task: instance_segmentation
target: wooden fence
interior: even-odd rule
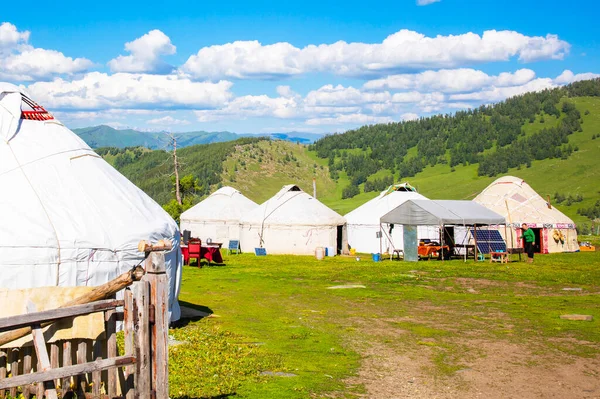
[[[106,299],[46,311],[36,312],[29,306],[27,314],[0,319],[0,332],[10,331],[0,336],[0,343],[7,334],[19,335],[14,331],[23,331],[22,337],[30,331],[34,347],[0,349],[0,399],[9,395],[15,399],[20,392],[27,399],[35,395],[37,399],[64,397],[91,398],[168,399],[168,300],[169,288],[165,269],[164,252],[147,252],[143,276],[138,281],[132,269],[132,280],[122,284],[129,286],[124,290],[124,300]],[[105,324],[104,339],[90,340],[64,340],[48,344],[44,340],[42,328],[55,321],[103,311]],[[118,355],[116,328],[118,322],[122,322],[124,333],[124,354]]]

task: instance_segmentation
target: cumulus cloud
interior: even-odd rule
[[[131,54],[127,56],[121,55],[107,63],[113,72],[148,73],[169,73],[173,71],[174,67],[161,60],[161,56],[175,54],[177,48],[171,42],[170,38],[161,31],[156,29],[151,31],[139,38],[125,44],[125,49]]]
[[[379,43],[349,43],[342,41],[330,44],[309,45],[303,48],[298,48],[286,42],[264,45],[257,41],[241,41],[202,48],[188,59],[180,69],[197,79],[216,79],[225,77],[240,79],[279,79],[311,72],[326,72],[344,76],[362,77],[387,75],[392,73],[442,68],[455,68],[466,64],[505,61],[516,58],[524,63],[546,59],[562,59],[569,52],[570,44],[554,35],[538,36],[527,36],[515,31],[505,31],[487,30],[481,35],[470,32],[466,34],[429,37],[415,31],[400,30]]]
[[[189,125],[190,121],[186,120],[173,118],[172,116],[168,115],[163,117],[148,120],[147,123],[155,125],[167,126],[180,125]]]
[[[337,115],[333,117],[317,118],[312,118],[305,121],[306,125],[337,125],[344,124],[361,125],[370,124],[387,123],[395,121],[390,117],[383,116],[378,116],[356,113],[354,114],[345,114]]]
[[[295,98],[278,97],[274,98],[263,95],[256,96],[250,95],[238,97],[227,103],[220,109],[216,110],[206,110],[194,111],[199,122],[203,122],[214,121],[234,117],[245,119],[249,117],[264,117],[291,118],[297,115],[298,104]]]
[[[486,89],[469,93],[454,94],[449,97],[450,100],[455,101],[476,101],[480,103],[486,103],[502,101],[508,98],[529,92],[538,91],[555,87],[557,86],[551,78],[539,78],[521,85],[506,87],[494,87],[490,89]]]
[[[0,25],[0,79],[16,82],[21,81],[46,80],[58,75],[71,75],[84,72],[93,66],[92,62],[84,58],[71,58],[58,51],[39,48],[35,48],[28,43],[30,35],[28,31],[20,32],[15,25],[5,22]]]
[[[232,83],[227,81],[211,82],[193,82],[186,78],[175,75],[157,75],[118,73],[111,75],[97,72],[92,72],[79,79],[69,81],[58,78],[50,82],[39,82],[29,85],[28,89],[35,100],[49,108],[81,110],[93,110],[115,108],[124,108],[141,109],[150,107],[154,109],[208,109],[220,107],[234,96],[230,91]]]
[[[416,2],[418,6],[424,6],[432,4],[438,2],[442,1],[440,0],[417,0],[417,2]]]
[[[393,90],[439,91],[444,93],[465,92],[478,90],[486,87],[497,86],[503,87],[508,86],[521,85],[527,83],[535,78],[535,72],[529,69],[520,69],[513,73],[507,72],[502,73],[496,76],[489,75],[479,70],[464,68],[458,69],[445,69],[434,71],[429,70],[416,74],[404,74],[392,75],[385,78],[368,81],[362,86],[368,90],[380,90],[384,89]]]
[[[556,84],[565,84],[572,83],[578,81],[592,79],[596,78],[600,78],[600,74],[590,73],[585,73],[575,74],[569,70],[564,70],[557,78],[553,79]]]

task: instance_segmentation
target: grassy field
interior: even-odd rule
[[[475,370],[482,376],[496,377],[484,367],[486,361],[515,375],[537,378],[542,386],[553,375],[535,374],[541,370],[552,370],[553,362],[583,368],[579,385],[586,388],[600,377],[586,362],[598,362],[600,353],[600,338],[598,296],[600,292],[600,252],[537,256],[535,265],[518,262],[507,264],[453,260],[448,262],[426,261],[416,263],[388,260],[376,263],[365,256],[359,261],[349,257],[326,258],[320,262],[312,257],[235,255],[225,257],[226,266],[184,267],[180,301],[184,305],[212,313],[211,317],[193,321],[171,330],[173,338],[187,343],[170,348],[170,397],[189,398],[321,398],[391,397],[372,393],[392,384],[379,367],[394,354],[399,360],[396,371],[408,370],[423,384],[398,387],[397,393],[416,388],[437,397],[468,397],[482,382],[469,380],[469,372]],[[571,321],[559,319],[564,313],[593,315],[593,321]],[[517,348],[498,360],[498,351],[489,348]],[[455,396],[437,396],[437,389],[452,389]],[[510,360],[516,353],[530,353],[526,360]],[[346,289],[329,289],[334,286],[346,286]],[[374,347],[379,355],[369,354]],[[547,386],[560,394],[552,384]],[[349,284],[363,287],[347,288]]]

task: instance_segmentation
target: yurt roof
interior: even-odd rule
[[[376,197],[372,199],[345,215],[348,224],[355,225],[379,225],[381,217],[407,200],[416,199],[428,199],[420,194],[411,186],[407,183],[401,184],[393,185],[383,191]]]
[[[158,239],[177,236],[178,227],[171,217],[154,201],[102,159],[81,139],[53,117],[49,112],[29,99],[24,91],[13,85],[0,83],[0,186],[6,188],[0,197],[0,255],[0,265],[12,265],[57,264],[78,259],[65,259],[67,252],[76,256],[77,251],[108,250],[115,252],[135,250],[140,239]],[[18,248],[29,248],[29,256],[23,257],[23,252],[14,250]]]
[[[473,201],[477,202],[507,218],[507,223],[527,223],[550,224],[560,223],[573,224],[572,220],[553,206],[549,206],[548,201],[534,191],[529,184],[522,179],[512,176],[504,176],[494,181],[479,194]]]
[[[297,225],[326,226],[341,225],[345,224],[345,219],[340,215],[323,204],[302,190],[296,185],[291,184],[285,186],[276,194],[268,200],[242,217],[240,223],[245,224],[284,225]]]
[[[241,192],[232,187],[227,186],[219,189],[210,195],[205,199],[193,207],[182,213],[181,218],[182,221],[239,221],[240,217],[258,206],[258,204],[244,196]]]

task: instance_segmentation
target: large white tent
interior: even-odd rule
[[[155,242],[161,239],[171,240],[174,248],[166,254],[166,265],[170,288],[169,303],[172,321],[179,318],[180,312],[177,297],[180,283],[182,263],[178,227],[171,217],[154,201],[108,164],[76,135],[30,99],[19,87],[0,83],[0,186],[2,190],[0,203],[0,288],[25,288],[55,286],[95,286],[107,282],[143,261],[145,254],[138,252],[137,246],[141,238]]]
[[[466,235],[466,226],[496,225],[505,224],[505,217],[479,204],[472,201],[446,200],[408,200],[381,217],[381,223],[396,223],[403,224],[407,231],[404,236],[405,249],[404,247],[405,260],[417,261],[417,237],[413,227],[425,225],[438,226],[441,230],[445,225],[462,226],[462,234]]]
[[[520,178],[511,176],[504,176],[494,181],[477,196],[474,201],[506,217],[508,225],[506,232],[504,228],[498,228],[510,247],[522,247],[522,233],[521,224],[526,223],[533,229],[536,235],[536,250],[542,253],[565,252],[573,252],[579,250],[575,222],[550,204],[533,189],[530,185]]]
[[[339,250],[344,247],[345,239],[345,219],[341,216],[305,192],[295,185],[286,185],[274,196],[242,217],[240,221],[240,244],[243,252],[253,252],[255,248],[265,248],[268,254],[294,254],[303,255],[314,254],[317,247],[329,247]]]
[[[348,244],[358,252],[368,253],[391,252],[395,249],[403,249],[403,226],[394,224],[393,228],[388,224],[381,226],[380,218],[406,201],[413,199],[428,199],[407,183],[403,183],[391,186],[374,198],[345,215],[348,233]],[[418,238],[428,238],[438,240],[439,234],[437,227],[425,226],[418,226]]]
[[[189,230],[192,237],[200,238],[204,243],[208,238],[215,242],[219,242],[227,245],[230,239],[235,240],[239,239],[239,223],[241,216],[249,212],[259,205],[246,197],[239,191],[231,187],[222,187],[193,207],[182,213],[180,219],[181,230]]]

